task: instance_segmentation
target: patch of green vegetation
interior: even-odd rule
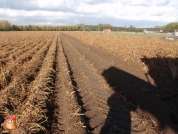
[[[112,31],[111,34],[114,35],[118,35],[131,36],[136,36],[149,37],[160,37],[165,35],[162,33],[147,34],[145,34],[142,32],[126,32],[122,31],[124,32],[120,31],[118,32],[116,31]],[[103,31],[90,31],[93,33],[99,34],[103,34]]]

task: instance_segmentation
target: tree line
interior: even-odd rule
[[[173,31],[178,30],[178,22],[172,22],[168,24],[163,28],[164,31],[171,32],[175,32]]]
[[[146,28],[137,28],[131,25],[129,27],[123,26],[125,27],[119,27],[113,26],[109,24],[105,24],[91,25],[80,24],[76,25],[66,26],[58,26],[42,25],[43,26],[37,25],[18,25],[12,24],[6,20],[0,20],[0,31],[102,31],[104,29],[108,29],[108,28],[112,30],[113,31],[117,31],[134,32],[143,32],[144,29],[148,29]],[[153,28],[157,31],[162,30],[165,32],[174,32],[175,29],[178,29],[178,22],[174,22],[170,23],[165,26],[156,26]]]

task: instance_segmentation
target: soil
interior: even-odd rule
[[[158,85],[150,74],[140,69],[137,65],[124,62],[118,57],[83,43],[76,39],[65,34],[60,34],[57,51],[56,64],[55,88],[53,101],[54,103],[54,109],[51,128],[51,133],[86,134],[94,133],[99,134],[121,134],[119,133],[128,134],[152,134],[156,133],[165,134],[174,134],[178,133],[178,118],[176,113],[178,112],[177,103],[178,98],[175,94],[169,93],[163,89],[173,89],[177,91],[176,85],[164,85],[158,86]]]

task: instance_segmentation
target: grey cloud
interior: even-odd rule
[[[94,21],[96,22],[95,24],[101,23],[105,23],[110,24],[114,26],[127,26],[127,27],[131,25],[137,27],[141,27],[139,28],[144,27],[153,27],[157,25],[162,26],[162,25],[166,25],[167,24],[166,22],[156,21],[140,20],[131,20],[121,19],[105,18],[101,18],[97,20],[97,19],[98,18],[93,19],[98,21]]]
[[[60,23],[67,25],[73,25],[77,24],[73,21],[77,20],[80,24],[81,23],[85,22],[83,21],[84,19],[82,17],[78,16],[79,17],[75,16],[69,18],[71,19],[65,18],[62,19],[60,18],[52,16],[54,17],[50,16],[46,17],[39,16],[31,17],[22,16],[19,16],[17,17],[0,17],[4,20],[7,20],[13,24],[22,25],[37,25],[41,24],[39,23],[44,24],[48,22],[51,22],[52,25],[62,24]],[[17,21],[14,21],[15,20]]]
[[[148,7],[155,4],[157,6],[163,6],[170,5],[168,4],[172,1],[168,0],[165,0],[164,2],[164,0],[160,2],[154,1],[156,2],[154,2],[150,0],[151,1],[147,1],[146,3],[146,1],[141,3],[137,3],[135,4],[131,2],[130,3],[128,2],[126,3],[132,6],[141,6]]]
[[[140,1],[141,2],[134,0],[136,1],[128,0],[130,1],[123,2],[123,4],[133,6],[139,6],[148,7],[152,5],[154,3],[150,0]]]
[[[61,4],[61,5],[57,7],[41,8],[39,7],[35,4],[30,3],[30,1],[15,0],[11,1],[13,0],[4,0],[0,1],[0,8],[6,8],[20,10],[32,11],[36,10],[51,11],[55,11],[70,12],[74,12],[76,11],[72,8],[68,7],[64,4]]]
[[[155,4],[158,6],[162,6],[169,5],[169,3],[172,1],[170,0],[165,0],[167,1],[163,1],[160,3]]]
[[[69,17],[71,18],[69,19],[65,18],[63,19],[56,17],[43,17],[39,16],[35,17],[10,17],[12,18],[5,17],[1,19],[5,19],[9,21],[13,24],[24,25],[38,25],[39,23],[43,24],[49,22],[51,22],[52,25],[62,24],[69,25],[73,25],[83,23],[87,25],[96,25],[100,23],[105,23],[110,24],[114,26],[127,26],[127,27],[131,25],[137,27],[153,27],[157,25],[162,26],[160,25],[165,25],[168,23],[159,21],[155,21],[139,20],[141,21],[135,20],[128,20],[122,19],[104,18],[100,18],[89,16],[84,17],[76,15],[76,16]],[[79,23],[75,23],[76,20]],[[17,19],[16,20],[16,21],[13,20]]]
[[[154,16],[158,16],[157,17],[165,15],[163,14],[165,13],[156,12],[150,15]]]
[[[80,12],[75,10],[76,6],[75,8],[76,2],[74,6],[69,7],[64,4],[66,3],[64,3],[57,7],[41,8],[36,5],[31,3],[28,1],[17,0],[19,1],[17,2],[16,0],[10,1],[12,0],[6,0],[4,1],[0,1],[0,8],[13,9],[18,10],[33,11],[38,10],[45,11],[60,12],[65,12],[79,14],[88,15],[92,15],[95,13],[85,13],[81,11]]]
[[[84,2],[84,3],[92,5],[100,4],[105,3],[110,3],[114,1],[115,0],[89,0],[91,1],[86,2],[88,1]]]
[[[139,3],[137,4],[129,3],[130,6],[141,6],[146,7],[151,6],[151,3],[150,2],[146,3],[147,2],[143,3]]]
[[[19,0],[18,1],[16,0],[10,1],[12,0],[3,0],[1,1],[0,2],[0,8],[4,8],[17,9],[22,9],[31,10],[36,9],[36,6],[31,4],[29,3],[31,2]]]
[[[39,8],[37,5],[33,4],[26,0],[0,0],[0,8],[18,9],[20,13],[20,9],[21,10],[33,11],[38,10],[55,11],[68,12],[75,14],[69,18],[64,18],[62,19],[58,17],[54,16],[39,16],[30,16],[32,17],[22,16],[14,17],[0,16],[1,17],[0,19],[5,19],[9,21],[14,24],[27,25],[32,24],[36,24],[50,22],[53,24],[51,25],[56,25],[60,23],[68,25],[72,25],[78,23],[84,23],[88,25],[95,25],[99,23],[107,23],[116,26],[128,26],[132,25],[136,27],[153,27],[156,25],[165,25],[166,23],[167,22],[156,21],[152,21],[142,20],[142,21],[118,19],[106,17],[103,18],[97,17],[94,16],[99,16],[99,13],[98,15],[93,13],[84,13],[81,11],[79,12],[75,11],[76,6],[78,6],[78,1],[72,6],[70,7],[65,5],[65,3],[55,8]],[[97,1],[92,0],[88,2],[85,3],[91,4],[95,4],[107,2],[112,2],[115,0],[95,0]],[[151,4],[149,3],[141,3],[141,5],[148,6]],[[159,13],[157,13],[153,15],[156,16],[160,16],[163,14]],[[129,1],[126,1],[126,2],[122,4],[129,4]],[[166,2],[168,3],[168,1],[162,3],[160,4],[166,4]],[[83,17],[81,15],[82,13],[85,17]]]
[[[178,1],[176,0],[171,0],[169,4],[171,6],[177,9],[178,7]]]

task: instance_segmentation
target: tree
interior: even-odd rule
[[[178,22],[172,22],[168,24],[164,27],[164,31],[169,32],[174,32],[176,28],[178,31]]]
[[[12,26],[11,23],[10,23],[6,20],[0,20],[0,31],[7,31],[11,30]]]

